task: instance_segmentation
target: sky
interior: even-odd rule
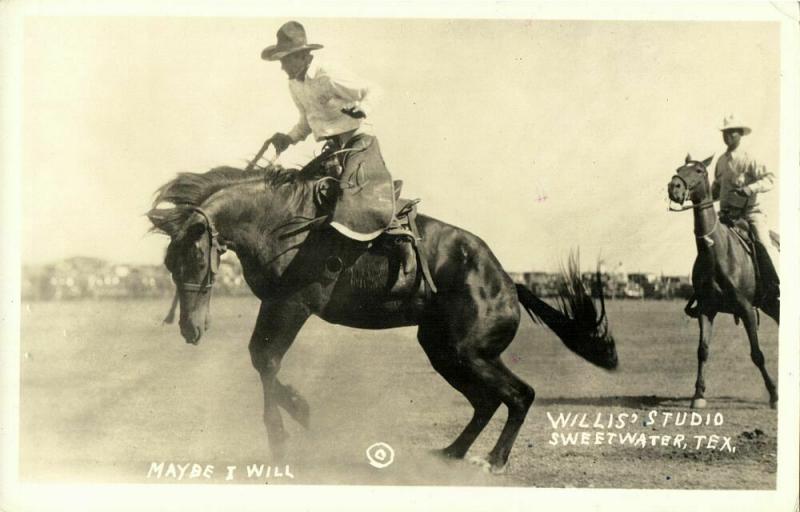
[[[695,253],[691,213],[669,213],[665,186],[688,152],[699,160],[725,151],[718,128],[725,114],[734,113],[754,128],[742,146],[780,179],[780,43],[778,23],[762,22],[606,21],[300,18],[311,41],[326,46],[314,55],[321,61],[333,61],[375,85],[381,93],[369,116],[394,179],[403,179],[405,197],[421,198],[420,212],[467,229],[484,239],[508,271],[555,270],[571,249],[580,248],[584,268],[591,268],[599,258],[632,270],[688,275]],[[275,43],[275,32],[288,17],[27,17],[23,33],[21,152],[21,263],[41,264],[80,254],[131,263],[160,263],[167,243],[164,236],[149,234],[146,216],[155,190],[179,172],[202,172],[220,165],[243,166],[271,133],[290,130],[298,116],[279,65],[260,60],[261,48]],[[310,139],[280,156],[284,165],[302,164],[321,147]],[[779,231],[778,189],[760,198],[774,228]]]

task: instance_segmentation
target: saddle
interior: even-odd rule
[[[719,218],[720,222],[730,228],[732,232],[742,244],[748,254],[753,255],[753,246],[755,242],[755,238],[751,232],[749,223],[743,217],[735,218],[721,211]]]
[[[399,180],[392,181],[384,165],[382,173],[379,165],[377,173],[371,172],[357,153],[365,147],[378,151],[376,139],[359,139],[355,147],[339,150],[326,146],[322,153],[298,172],[314,178],[313,195],[317,216],[292,225],[291,229],[279,236],[284,238],[309,230],[330,226],[346,237],[366,243],[366,248],[379,247],[391,257],[401,261],[398,287],[405,288],[402,283],[411,280],[422,285],[427,296],[437,292],[426,258],[419,244],[421,238],[416,222],[418,199],[412,200],[400,198],[403,183]],[[356,236],[351,236],[351,226],[362,232],[364,228],[377,229],[377,233],[366,240]],[[344,164],[356,164],[354,172],[347,174]],[[389,176],[390,193],[387,202],[385,180]],[[414,253],[404,258],[404,252],[410,249]],[[365,155],[374,162],[377,154]],[[387,213],[386,207],[387,203],[392,207]],[[377,157],[383,162],[378,152]]]

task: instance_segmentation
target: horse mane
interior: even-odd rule
[[[262,182],[269,187],[276,188],[286,185],[298,185],[309,177],[295,168],[286,168],[276,164],[263,167],[258,167],[248,170],[227,166],[216,167],[204,173],[182,172],[155,191],[152,208],[147,214],[153,225],[149,231],[166,234],[170,236],[177,234],[193,212],[192,207],[199,207],[211,196],[218,191],[233,185],[251,182]],[[158,208],[163,203],[171,203],[175,207],[167,208]]]

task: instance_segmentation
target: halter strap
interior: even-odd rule
[[[719,201],[719,200],[708,199],[698,203],[685,206],[673,207],[673,202],[671,199],[669,202],[669,211],[674,212],[679,212],[696,209],[705,209],[713,206],[714,202]],[[682,182],[684,187],[687,191],[691,191],[691,189],[683,178],[679,174],[673,175],[673,179],[677,178]]]
[[[200,283],[195,283],[183,282],[177,283],[177,287],[183,290],[197,293],[213,287],[215,276],[218,271],[218,259],[214,257],[213,251],[220,252],[220,247],[217,240],[218,234],[208,214],[200,207],[193,206],[189,209],[198,213],[204,218],[206,225],[206,231],[210,238],[210,242],[208,254],[208,270]]]
[[[200,293],[212,288],[214,284],[218,268],[219,259],[212,253],[215,252],[219,253],[223,250],[218,241],[218,234],[210,217],[202,208],[195,206],[190,206],[190,210],[198,213],[204,218],[206,226],[206,232],[210,238],[210,242],[208,254],[208,270],[200,283],[182,282],[176,282],[176,289],[170,309],[166,317],[164,318],[163,323],[168,324],[173,323],[176,311],[179,301],[179,295],[181,291],[195,293]]]

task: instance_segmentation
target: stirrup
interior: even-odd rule
[[[402,238],[407,238],[411,242],[415,242],[419,240],[410,229],[402,226],[394,226],[386,229],[383,234],[396,240]]]

